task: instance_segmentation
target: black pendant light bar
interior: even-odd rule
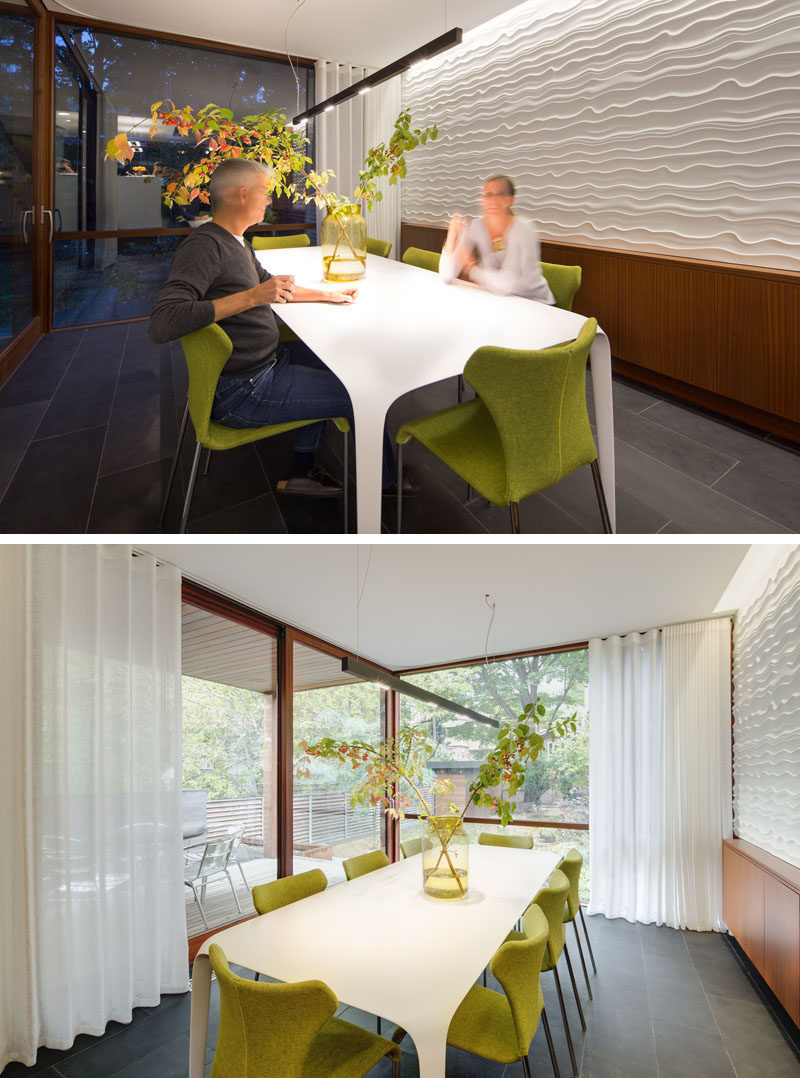
[[[462,717],[496,728],[500,725],[498,721],[485,716],[473,710],[392,675],[386,673],[360,660],[345,656],[342,660],[342,671],[383,687],[450,711]]]
[[[299,124],[352,98],[407,70],[417,62],[430,58],[462,42],[462,29],[457,27],[452,29],[383,68],[369,75],[343,90],[294,117],[293,124]]]

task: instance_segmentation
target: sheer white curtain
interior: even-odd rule
[[[590,851],[592,890],[589,913],[698,930],[721,930],[721,841],[731,834],[730,619],[716,619],[590,642]]]
[[[364,117],[365,145],[367,149],[384,142],[388,143],[394,128],[394,123],[401,109],[401,80],[398,76],[373,89],[364,99]],[[387,176],[377,182],[383,197],[366,216],[368,234],[373,238],[390,241],[393,246],[389,257],[400,258],[400,184],[389,185]]]
[[[187,991],[188,981],[181,848],[180,583],[178,571],[146,556],[133,557],[129,546],[40,545],[0,547],[0,592],[5,610],[0,639],[0,677],[4,686],[3,751],[0,755],[0,952],[0,1070],[11,1059],[33,1064],[38,1046],[68,1048],[78,1033],[101,1034],[109,1020],[129,1022],[133,1006],[157,1004],[162,993]]]

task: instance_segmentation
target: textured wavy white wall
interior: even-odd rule
[[[738,614],[734,632],[734,828],[738,836],[800,867],[800,549],[795,548],[783,565],[771,574],[758,598]]]
[[[533,0],[465,35],[463,45],[412,69],[403,80],[403,104],[411,107],[415,125],[440,124],[440,141],[408,158],[409,172],[401,193],[403,220],[443,224],[453,212],[476,211],[481,179],[498,170],[519,180],[518,210],[536,219],[543,235],[605,246],[800,270],[800,3],[790,0]]]

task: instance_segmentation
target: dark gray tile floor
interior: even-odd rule
[[[599,972],[589,976],[594,998],[591,1002],[576,969],[588,1032],[582,1035],[566,969],[560,970],[580,1073],[586,1078],[797,1078],[800,1063],[730,947],[719,935],[694,933],[592,917],[588,921]],[[111,1024],[103,1038],[79,1037],[69,1053],[41,1049],[34,1069],[11,1064],[1,1078],[17,1078],[31,1074],[51,1078],[186,1078],[188,1067],[190,995],[164,997],[160,1007],[136,1010],[131,1025]],[[446,1078],[522,1078],[522,1065],[497,1065],[455,1050],[448,1050]],[[543,974],[542,986],[562,1075],[570,1074],[569,1056],[552,975]],[[542,1028],[538,1029],[528,1056],[534,1078],[548,1078],[553,1073]],[[218,991],[213,983],[206,1074],[210,1071],[219,1020]],[[402,1078],[419,1078],[413,1043],[407,1036],[403,1043]],[[375,1017],[352,1008],[340,1007],[339,1015],[375,1031]],[[370,1078],[389,1078],[390,1066],[384,1062],[370,1071]],[[498,987],[490,976],[489,987]]]
[[[44,337],[0,391],[0,533],[146,533],[155,531],[186,389],[185,364],[179,342],[157,347],[148,340],[146,322],[66,331]],[[615,383],[618,531],[626,533],[772,533],[800,531],[800,449],[633,384],[617,379]],[[334,533],[342,527],[339,501],[276,496],[273,490],[290,457],[290,435],[214,456],[209,476],[198,481],[189,530],[200,533]],[[404,533],[501,533],[509,531],[509,512],[477,498],[465,504],[465,485],[418,444],[409,445],[406,458],[416,470],[421,492],[404,503]],[[584,468],[547,491],[526,500],[521,507],[522,529],[534,533],[599,532],[599,518],[589,471]],[[394,403],[389,416],[390,433],[408,419],[455,402],[453,379],[411,393]],[[192,452],[189,435],[164,530],[176,530]],[[340,439],[331,435],[322,460],[332,470],[339,469]],[[383,530],[395,530],[395,503],[385,500]]]

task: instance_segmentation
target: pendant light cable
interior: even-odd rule
[[[295,16],[304,5],[307,0],[300,0],[292,12],[287,20],[284,32],[284,50],[287,56],[295,83],[296,91],[296,115],[300,113],[300,85],[298,76],[293,62],[288,49],[288,31],[290,23]]]

